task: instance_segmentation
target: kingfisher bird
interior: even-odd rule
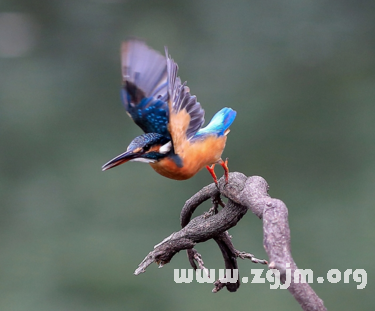
[[[227,162],[222,160],[221,156],[225,146],[229,128],[236,116],[236,112],[230,108],[224,108],[217,112],[207,126],[203,127],[204,121],[204,111],[194,95],[190,95],[190,88],[177,76],[178,66],[170,56],[165,46],[165,57],[159,52],[148,47],[144,41],[139,39],[131,39],[122,43],[121,52],[122,74],[123,83],[121,90],[122,100],[128,115],[145,133],[137,137],[130,143],[125,152],[119,155],[102,166],[103,171],[129,161],[137,161],[149,163],[156,172],[166,177],[177,180],[185,180],[190,178],[203,168],[206,167],[217,185],[217,180],[214,170],[215,164],[219,164],[224,168],[226,184],[228,181],[229,172]]]

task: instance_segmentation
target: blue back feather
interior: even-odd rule
[[[220,110],[220,111],[216,113],[210,122],[206,127],[200,129],[193,137],[193,139],[200,138],[201,138],[207,135],[213,135],[222,136],[226,133],[225,132],[230,126],[233,122],[236,116],[236,111],[230,108],[224,108]]]

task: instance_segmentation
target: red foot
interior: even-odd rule
[[[207,169],[211,175],[216,185],[218,186],[217,178],[215,173],[214,170],[215,164],[210,165],[212,166],[206,166]]]
[[[219,164],[223,167],[225,176],[225,183],[228,184],[229,178],[229,169],[227,165],[228,163],[228,159],[227,157],[225,161],[224,162],[221,158]]]
[[[229,178],[229,170],[227,165],[228,163],[228,157],[224,162],[221,158],[218,162],[218,164],[219,164],[223,167],[225,176],[225,184],[228,184]],[[214,171],[215,164],[210,165],[212,166],[206,166],[207,169],[211,175],[216,185],[218,186],[218,183],[216,175]]]

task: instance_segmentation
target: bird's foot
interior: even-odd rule
[[[228,163],[228,159],[227,157],[225,161],[224,162],[221,158],[217,163],[219,164],[223,167],[224,171],[225,179],[225,185],[228,184],[229,178],[229,170],[227,165]],[[218,182],[217,177],[214,171],[215,164],[210,165],[212,166],[206,166],[207,169],[211,175],[217,187],[218,187]]]
[[[218,183],[216,175],[214,170],[215,164],[210,165],[212,166],[208,166],[207,164],[206,169],[208,170],[212,177],[217,187],[218,187]]]
[[[229,178],[229,169],[227,165],[228,163],[228,159],[227,157],[225,161],[224,161],[221,159],[220,158],[219,164],[223,167],[225,176],[225,184],[228,184]]]

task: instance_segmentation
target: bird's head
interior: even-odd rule
[[[126,151],[111,160],[102,166],[102,170],[104,171],[129,161],[136,161],[149,163],[153,163],[167,156],[171,152],[172,148],[172,143],[170,139],[162,135],[155,133],[148,133],[137,137],[130,143]]]

